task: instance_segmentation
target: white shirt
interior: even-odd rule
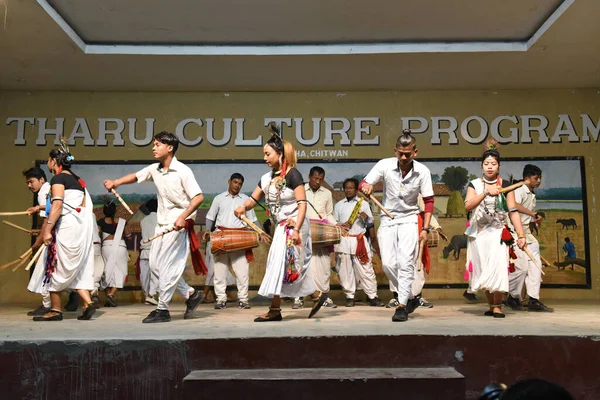
[[[235,216],[234,210],[245,202],[249,197],[242,193],[234,196],[227,191],[220,194],[215,197],[206,216],[206,222],[207,230],[211,231],[213,225],[220,226],[227,228],[245,228],[246,226],[244,222]],[[251,221],[258,224],[256,215],[253,209],[246,212],[246,217]]]
[[[365,178],[366,182],[373,185],[383,180],[384,184],[384,191],[382,205],[395,217],[393,221],[383,213],[381,213],[381,225],[386,226],[404,223],[417,223],[419,210],[418,203],[418,195],[420,194],[424,197],[434,196],[431,178],[431,174],[428,168],[423,164],[413,159],[413,167],[403,179],[402,173],[399,167],[397,158],[394,157],[380,160],[373,168]]]
[[[313,191],[308,183],[305,184],[306,200],[311,203],[307,205],[307,215],[309,219],[320,219],[318,214],[320,214],[322,219],[326,219],[330,224],[336,224],[336,221],[333,216],[333,210],[334,212],[332,193],[328,190],[321,186],[317,191]],[[310,204],[318,211],[316,212]]]
[[[147,215],[140,221],[142,241],[141,242],[140,247],[142,250],[142,258],[148,258],[148,254],[144,254],[145,251],[149,251],[151,246],[151,242],[145,243],[143,242],[155,234],[157,222],[157,213],[153,212]]]
[[[192,198],[202,193],[200,188],[191,169],[173,157],[169,168],[165,170],[160,167],[160,163],[156,163],[144,168],[136,173],[138,184],[147,181],[153,181],[157,189],[157,199],[158,203],[157,222],[160,225],[165,225],[174,224],[177,219],[190,204]],[[194,220],[196,215],[196,210],[187,218]]]
[[[37,197],[38,203],[41,206],[46,206],[46,202],[47,196],[50,190],[51,186],[49,182],[45,182],[37,193]],[[39,213],[40,217],[45,218],[47,217],[47,212],[44,210],[40,210]],[[48,212],[51,210],[47,210]]]
[[[367,226],[373,224],[374,218],[368,202],[369,201],[363,200],[359,214],[364,211],[368,217],[366,220],[361,219],[359,215],[355,220],[348,233],[354,235],[363,234],[367,231]],[[341,223],[345,223],[351,215],[354,208],[359,200],[357,196],[353,197],[355,198],[349,199],[346,198],[336,203],[334,211],[334,218]]]
[[[531,191],[527,185],[523,185],[514,191],[516,203],[520,204],[527,209],[531,211],[535,211],[536,205],[536,195]],[[531,232],[529,228],[529,224],[534,221],[532,216],[526,214],[519,213],[523,228],[526,235],[527,243],[534,243],[534,241],[537,241]],[[515,231],[513,228],[513,232]],[[512,221],[511,224],[512,228]]]

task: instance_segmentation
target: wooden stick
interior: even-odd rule
[[[30,269],[37,260],[41,255],[43,251],[47,246],[46,244],[42,244],[38,250],[32,258],[25,268],[26,271],[29,271]]]
[[[387,215],[390,219],[394,219],[394,216],[391,215],[375,197],[371,195],[365,197],[369,198],[368,199],[374,203],[375,203],[375,205],[379,207],[381,211]]]
[[[15,272],[17,270],[27,262],[27,259],[22,259],[24,260],[20,260],[22,261],[16,265],[12,270],[12,272]]]
[[[27,257],[33,253],[33,248],[29,248],[26,252],[22,254],[19,258],[21,260]]]
[[[504,188],[498,188],[498,192],[502,194],[502,193],[506,193],[514,190],[524,185],[526,183],[523,181],[517,183]]]
[[[548,266],[552,265],[551,263],[547,261],[544,257],[540,255],[540,258],[542,262]]]
[[[270,239],[270,236],[266,234],[263,230],[251,221],[244,215],[243,215],[239,218],[243,221],[250,227],[255,231],[261,235],[265,235],[269,237]]]
[[[21,211],[17,212],[0,212],[0,216],[9,216],[24,215],[28,215],[30,214],[26,211]]]
[[[132,215],[134,214],[130,207],[127,204],[123,199],[116,191],[114,188],[112,189],[111,190],[112,194],[116,197],[127,211]]]
[[[18,225],[12,223],[5,220],[3,220],[2,223],[9,226],[27,233],[31,235],[32,234],[32,230],[24,228]]]
[[[522,249],[525,252],[531,260],[533,262],[543,275],[545,275],[545,273],[542,268],[537,262],[534,257],[526,246]]]
[[[21,259],[17,259],[1,266],[0,267],[0,271],[5,269],[13,265],[21,262],[22,261]]]
[[[175,229],[173,226],[172,228],[166,229],[166,230],[155,235],[143,241],[144,244],[149,242],[157,238],[174,231]]]

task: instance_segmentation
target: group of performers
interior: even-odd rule
[[[257,318],[256,322],[281,321],[281,297],[295,298],[293,308],[302,308],[307,295],[313,300],[309,318],[315,315],[321,307],[337,307],[329,297],[332,256],[349,307],[354,306],[356,289],[364,290],[370,306],[385,306],[377,294],[377,283],[372,263],[373,252],[378,253],[394,296],[388,305],[396,308],[391,321],[407,321],[410,313],[422,305],[431,306],[420,296],[424,283],[428,236],[437,223],[433,220],[434,196],[430,170],[415,159],[418,153],[415,139],[407,129],[399,137],[394,148],[395,156],[379,161],[361,182],[350,177],[343,182],[345,198],[334,205],[331,192],[322,186],[326,171],[319,167],[312,168],[306,185],[297,167],[296,153],[291,143],[282,139],[277,126],[270,124],[271,137],[263,148],[263,158],[270,170],[261,177],[250,197],[241,193],[245,178],[237,172],[229,178],[227,191],[215,197],[206,218],[207,230],[202,236],[207,242],[208,269],[200,252],[198,238],[193,228],[196,211],[205,197],[191,169],[175,157],[179,142],[175,135],[164,131],[155,135],[152,151],[157,162],[137,172],[104,183],[106,190],[113,191],[122,185],[150,181],[156,185],[157,198],[141,207],[145,216],[141,223],[143,241],[139,259],[140,279],[146,303],[157,306],[142,322],[147,323],[167,322],[171,320],[169,305],[176,290],[187,299],[184,320],[191,317],[205,295],[187,284],[183,276],[187,259],[191,255],[195,274],[208,274],[206,285],[215,287],[215,310],[227,308],[226,286],[235,282],[238,289],[238,308],[248,309],[249,262],[253,259],[251,248],[243,243],[261,241],[270,245],[265,272],[258,294],[272,299],[268,311]],[[24,173],[31,191],[37,192],[38,205],[27,210],[43,218],[42,228],[33,249],[40,253],[27,289],[42,295],[42,305],[30,313],[36,321],[62,321],[60,292],[67,291],[78,294],[84,305],[79,320],[89,320],[98,307],[98,290],[106,290],[105,306],[116,307],[115,294],[123,286],[127,272],[127,250],[124,240],[130,234],[124,220],[115,218],[115,204],[104,205],[104,218],[96,222],[91,200],[84,181],[72,172],[73,156],[65,142],[49,153],[48,168],[53,176],[48,184],[35,168]],[[541,169],[531,165],[525,167],[523,184],[517,189],[499,177],[500,156],[493,144],[482,155],[482,177],[469,182],[464,206],[471,214],[466,233],[469,237],[465,275],[469,282],[469,293],[485,290],[489,308],[484,314],[503,319],[502,302],[515,309],[522,309],[521,291],[526,284],[530,311],[552,311],[539,300],[541,277],[539,246],[529,231],[529,222],[541,223],[541,216],[535,213],[535,190],[541,182]],[[375,235],[373,212],[365,198],[375,201],[372,188],[383,181],[381,224]],[[254,208],[263,198],[274,229],[272,237],[258,228]],[[224,249],[218,239],[234,235],[241,239],[239,248]],[[332,231],[338,240],[331,242],[314,233],[311,226]]]

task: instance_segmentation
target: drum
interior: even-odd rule
[[[247,230],[216,230],[210,234],[211,248],[211,252],[214,254],[226,253],[258,247],[259,243],[259,234],[253,231]]]
[[[438,247],[440,239],[439,231],[435,230],[431,230],[428,236],[427,244],[428,248],[437,247]]]
[[[321,247],[332,246],[340,243],[341,233],[341,228],[332,224],[328,224],[314,220],[310,220],[312,247]]]

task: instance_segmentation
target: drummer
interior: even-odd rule
[[[364,201],[357,196],[359,181],[355,178],[349,178],[344,181],[343,185],[346,198],[335,205],[334,212],[334,218],[340,222],[342,227],[348,230],[343,236],[339,244],[335,246],[337,264],[336,269],[338,273],[343,290],[346,296],[346,307],[355,307],[355,293],[357,289],[363,289],[368,298],[369,306],[381,307],[385,304],[377,297],[377,283],[375,274],[372,264],[372,251],[365,234],[369,226],[372,230],[370,234],[374,241],[373,246],[378,253],[379,249],[374,231],[373,222],[374,218],[368,202]]]
[[[336,225],[336,222],[333,216],[333,199],[331,191],[322,186],[325,176],[325,170],[319,166],[315,166],[310,169],[309,176],[309,182],[305,184],[306,197],[309,205],[307,208],[307,215],[310,220],[317,220],[321,222]],[[313,251],[310,263],[311,274],[316,288],[323,293],[328,293],[330,289],[330,283],[331,267],[330,256],[331,250],[329,246],[321,247],[315,247],[313,242]],[[303,307],[305,301],[301,298],[296,298],[292,309],[299,309]],[[337,306],[329,297],[322,307],[336,308]]]
[[[216,298],[214,308],[218,310],[226,309],[227,299],[226,290],[230,266],[235,274],[238,291],[238,308],[243,309],[251,309],[248,297],[249,275],[249,261],[251,261],[251,252],[244,250],[229,252],[214,255],[214,287]],[[244,229],[245,225],[242,220],[236,217],[233,210],[245,202],[249,197],[241,192],[244,181],[244,177],[239,173],[233,173],[228,181],[228,190],[215,197],[206,216],[206,231],[203,238],[207,239],[213,227],[219,230]],[[246,217],[255,224],[259,224],[255,213],[252,209],[246,212]]]

